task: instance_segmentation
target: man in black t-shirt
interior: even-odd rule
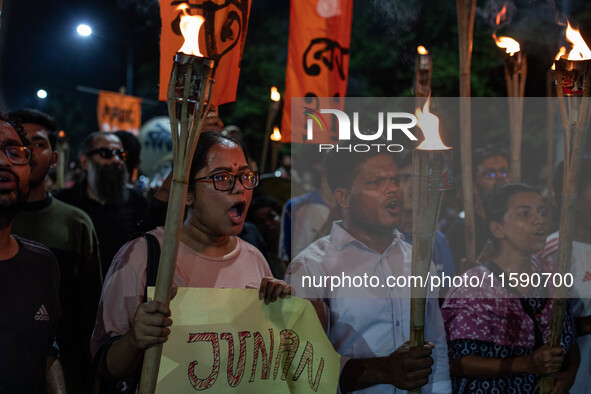
[[[114,133],[96,132],[88,135],[83,142],[80,151],[80,161],[83,168],[86,172],[86,179],[72,188],[53,192],[54,197],[62,201],[75,206],[85,211],[92,220],[98,237],[102,270],[104,279],[113,258],[123,244],[132,239],[137,231],[137,224],[142,218],[147,206],[146,199],[138,192],[126,185],[128,177],[125,162],[127,155],[119,138]]]
[[[43,112],[33,109],[22,109],[9,114],[20,122],[31,145],[31,163],[30,189],[27,202],[12,221],[12,233],[42,244],[48,247],[56,257],[60,270],[60,301],[62,308],[62,315],[57,330],[57,343],[60,349],[60,360],[63,370],[68,392],[79,393],[85,389],[87,376],[91,360],[89,345],[101,291],[100,265],[98,239],[92,222],[88,215],[80,209],[53,198],[47,189],[45,180],[50,169],[56,165],[59,156],[56,150],[58,125],[53,118]]]
[[[0,393],[26,393],[63,392],[63,375],[53,346],[56,328],[61,313],[58,295],[59,285],[59,270],[54,256],[49,250],[41,245],[11,235],[12,221],[20,207],[28,200],[30,171],[29,165],[30,155],[29,144],[21,127],[11,123],[5,115],[0,112],[0,306],[7,323],[0,326]]]

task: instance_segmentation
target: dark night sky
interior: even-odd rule
[[[0,106],[9,111],[28,106],[55,110],[64,105],[82,109],[87,112],[93,112],[96,105],[96,96],[75,90],[77,85],[100,89],[116,91],[126,83],[126,42],[133,42],[134,58],[134,80],[139,80],[142,66],[149,62],[152,66],[152,73],[157,72],[159,23],[157,1],[148,14],[141,15],[142,21],[138,21],[138,12],[117,7],[115,0],[105,0],[89,2],[68,0],[46,1],[4,0],[0,41]],[[87,23],[93,27],[93,36],[81,37],[75,32],[78,23]],[[147,98],[156,99],[156,79],[153,88],[147,92],[138,86],[133,92]],[[67,127],[73,127],[72,122],[79,118],[74,114],[63,115],[57,119]],[[36,91],[41,88],[47,90],[49,95],[45,103],[36,97]]]

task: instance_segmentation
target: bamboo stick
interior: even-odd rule
[[[547,165],[548,171],[546,187],[548,191],[549,196],[554,196],[553,183],[553,177],[554,173],[553,171],[555,159],[555,131],[554,124],[556,111],[555,110],[555,101],[556,101],[553,87],[555,83],[554,72],[550,70],[547,73],[546,87],[548,100],[547,101],[547,138],[548,142],[547,149]]]
[[[557,273],[563,277],[570,272],[577,194],[580,171],[580,163],[587,137],[589,125],[589,119],[591,112],[591,99],[590,95],[591,81],[591,60],[586,60],[582,68],[584,75],[583,98],[570,97],[568,112],[564,102],[563,83],[563,72],[566,60],[561,59],[556,63],[557,95],[559,99],[563,123],[564,143],[565,156],[564,161],[564,173],[560,222],[560,229],[558,245],[558,258]],[[560,346],[567,303],[568,287],[562,286],[555,289],[552,307],[552,315],[549,345],[553,347]],[[545,394],[552,392],[554,384],[554,376],[545,376],[540,383],[540,393]],[[580,106],[576,107],[576,100],[580,100]]]
[[[69,145],[65,137],[60,136],[63,134],[58,134],[56,146],[58,157],[56,168],[56,186],[59,190],[65,188],[66,184],[66,170],[68,163],[69,149]],[[60,133],[64,133],[61,130]]]
[[[176,81],[179,70],[178,64],[175,60],[169,84],[168,97],[168,108],[171,125],[173,149],[173,177],[169,200],[157,278],[154,296],[154,300],[170,305],[170,301],[183,220],[189,179],[190,166],[209,106],[213,71],[213,60],[211,67],[207,69],[200,87],[200,101],[199,105],[189,101],[189,96],[191,84],[194,80],[192,66],[187,67],[184,76],[184,84],[180,104],[175,96]],[[156,387],[162,350],[162,345],[155,345],[145,351],[139,390],[140,394],[154,394]]]
[[[460,65],[460,106],[460,149],[462,184],[462,193],[465,216],[465,234],[466,258],[470,263],[476,259],[474,206],[473,191],[472,158],[471,117],[470,88],[470,74],[474,19],[476,4],[476,0],[457,0]]]
[[[414,149],[413,154],[413,227],[412,266],[411,270],[413,277],[422,277],[425,281],[431,265],[434,239],[441,193],[439,189],[444,158],[444,151],[435,151]],[[426,307],[427,287],[413,286],[411,290],[411,307],[410,347],[416,347],[423,346],[424,342],[425,312]],[[409,392],[420,393],[420,388]]]
[[[269,139],[272,130],[273,124],[279,109],[279,101],[274,101],[272,100],[269,105],[267,119],[263,144],[263,148],[261,158],[260,167],[259,171],[263,173],[265,172],[268,153],[269,147]],[[272,171],[275,167],[273,165]]]
[[[507,55],[505,63],[505,75],[507,90],[509,114],[510,142],[510,164],[512,181],[517,182],[521,181],[521,172],[522,165],[521,161],[522,141],[523,119],[523,111],[525,84],[527,73],[527,57],[521,50],[512,56]]]
[[[432,57],[430,53],[425,54],[417,54],[415,60],[415,84],[414,82],[415,97],[428,97],[431,92],[432,61]]]

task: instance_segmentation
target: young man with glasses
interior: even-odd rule
[[[0,358],[0,392],[21,393],[64,392],[63,377],[56,350],[53,346],[57,325],[61,312],[58,294],[59,284],[59,269],[54,256],[48,249],[39,244],[11,234],[13,218],[26,202],[29,189],[31,151],[27,147],[29,143],[22,128],[9,120],[4,114],[0,112],[0,288],[2,292],[0,303],[7,324],[0,325],[0,347],[2,354]]]
[[[92,220],[98,236],[102,271],[104,277],[116,253],[123,244],[131,239],[137,231],[137,223],[141,220],[147,205],[145,198],[138,192],[129,187],[127,183],[128,177],[125,162],[127,155],[119,138],[114,133],[94,132],[87,136],[83,142],[80,151],[80,162],[86,173],[86,179],[80,183],[69,189],[64,189],[54,192],[55,197],[86,212]]]
[[[476,150],[473,155],[474,198],[476,255],[478,256],[483,250],[488,237],[488,229],[485,222],[484,203],[490,192],[496,187],[511,182],[511,178],[508,160],[504,151],[498,148],[491,146],[485,148]],[[456,268],[456,274],[461,274],[467,270],[474,262],[469,262],[465,261],[465,245],[464,220],[462,216],[451,223],[446,234],[449,241]]]
[[[56,256],[60,269],[60,299],[62,307],[62,316],[57,331],[57,342],[60,348],[60,358],[66,379],[68,392],[80,392],[84,390],[87,371],[90,365],[90,355],[89,342],[96,314],[102,283],[100,272],[100,265],[98,239],[92,222],[88,215],[80,209],[53,198],[47,190],[45,180],[48,173],[57,163],[56,145],[58,126],[54,119],[41,111],[30,109],[23,109],[10,114],[22,123],[26,135],[31,144],[31,170],[30,191],[27,203],[14,219],[13,226],[13,233],[47,246]]]

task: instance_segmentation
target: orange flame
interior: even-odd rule
[[[565,53],[566,55],[566,49],[563,45],[555,57],[555,61],[559,60]],[[556,69],[555,64],[555,62],[554,61],[551,67],[551,70],[555,70]]]
[[[270,137],[271,140],[277,142],[281,141],[282,137],[282,136],[278,127],[276,126],[275,126],[272,134]]]
[[[274,101],[279,101],[281,96],[280,95],[280,94],[275,86],[274,85],[271,89],[271,100]]]
[[[497,13],[496,20],[496,24],[497,26],[500,25],[501,21],[505,19],[506,15],[507,8],[506,7],[506,3],[498,14]]]
[[[426,102],[422,111],[418,107],[415,112],[417,119],[417,124],[419,128],[421,128],[425,138],[422,142],[416,149],[423,150],[444,150],[451,149],[442,142],[439,132],[439,118],[430,112],[429,108],[430,104],[430,96]]]
[[[504,36],[499,37],[497,38],[496,34],[493,34],[492,36],[496,43],[498,47],[506,49],[506,53],[508,53],[512,57],[515,53],[520,51],[520,45],[517,41],[512,38]]]
[[[504,36],[498,38],[494,32],[492,36],[495,42],[498,47],[506,49],[506,53],[507,53],[511,56],[520,51],[520,46],[518,42],[512,38]],[[499,26],[502,21],[506,18],[507,7],[506,3],[496,17],[496,25]]]
[[[426,55],[430,52],[424,47],[425,46],[421,46],[423,45],[417,47],[417,52],[421,55]]]
[[[567,24],[569,25],[567,26],[566,35],[567,40],[573,44],[573,48],[568,56],[568,60],[584,60],[591,59],[591,51],[585,42],[580,33],[578,29],[573,29],[568,21]]]
[[[187,11],[188,5],[185,3],[176,8],[178,10],[182,10],[184,15],[181,16],[180,23],[180,29],[185,40],[184,44],[178,51],[190,55],[203,57],[203,55],[200,51],[198,42],[199,32],[204,21],[203,17],[199,15],[190,15]]]

